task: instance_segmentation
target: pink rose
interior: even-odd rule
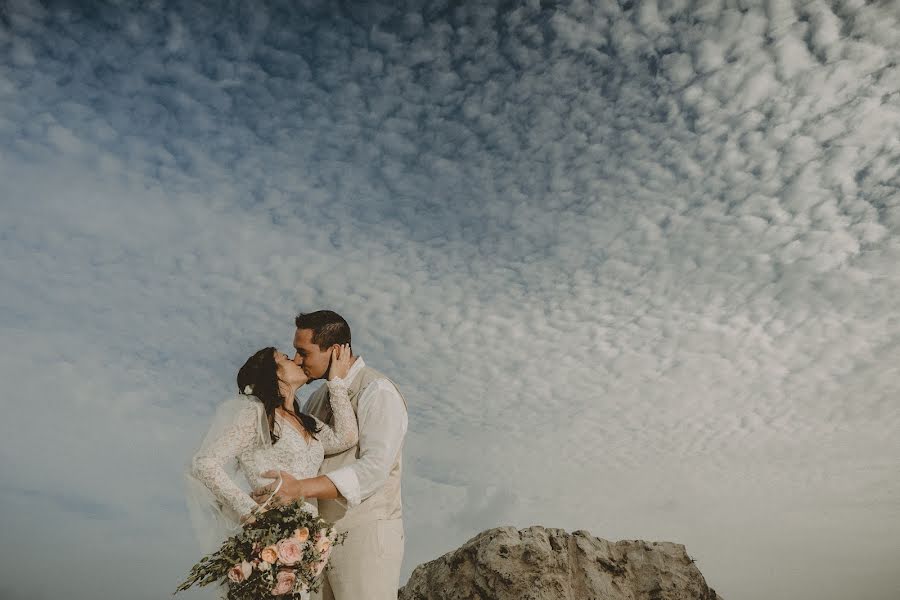
[[[327,564],[327,560],[322,560],[313,565],[313,573],[315,577],[318,577],[324,570]]]
[[[244,581],[243,572],[240,565],[233,565],[229,570],[227,574],[229,580],[234,583],[239,583]]]
[[[272,595],[284,595],[290,593],[293,589],[296,580],[296,576],[293,570],[282,570],[277,573],[275,586],[272,590]]]
[[[278,557],[282,564],[288,566],[292,566],[302,558],[303,551],[300,543],[295,538],[287,538],[278,541],[276,545],[277,547]]]
[[[260,552],[260,557],[265,563],[273,564],[277,561],[278,557],[278,549],[273,545],[263,548]]]
[[[320,533],[316,537],[315,544],[315,548],[318,552],[323,553],[329,550],[331,546],[332,542],[330,538],[325,536]]]
[[[305,543],[309,538],[310,533],[308,527],[302,527],[297,529],[296,529],[293,536],[297,541],[301,543]]]
[[[331,548],[329,547],[321,554],[320,559],[317,563],[314,563],[312,567],[314,576],[318,577],[322,573],[326,566],[330,556]]]
[[[247,579],[252,572],[252,564],[243,560],[241,563],[235,565],[229,569],[227,576],[230,581],[234,583],[240,583]]]

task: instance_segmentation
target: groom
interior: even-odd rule
[[[396,600],[404,547],[404,534],[401,513],[401,463],[403,443],[408,424],[406,401],[391,380],[365,364],[361,356],[353,356],[353,362],[347,377],[349,396],[359,424],[359,440],[357,445],[343,452],[325,457],[318,477],[298,480],[281,471],[283,483],[277,495],[280,501],[288,502],[301,498],[317,498],[320,515],[335,524],[338,531],[347,533],[345,544],[334,547],[322,586],[322,600]],[[332,352],[337,345],[351,344],[350,328],[346,321],[335,312],[324,310],[296,316],[294,344],[296,350],[295,361],[311,380],[327,378]],[[303,411],[331,424],[331,413],[327,386],[322,385],[307,401]],[[255,491],[255,498],[264,500],[275,486],[271,485]],[[278,473],[271,472],[264,475],[277,479]]]

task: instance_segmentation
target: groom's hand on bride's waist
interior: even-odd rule
[[[286,504],[303,497],[301,481],[283,471],[267,471],[261,474],[261,478],[269,479],[273,479],[273,482],[255,489],[251,494],[253,498],[259,505],[274,506],[281,504]],[[281,481],[280,487],[279,480]]]
[[[272,496],[269,506],[280,504],[287,504],[294,501],[306,498],[333,499],[340,496],[338,490],[327,476],[320,476],[308,479],[297,479],[283,471],[267,471],[260,477],[274,479],[272,483],[254,490],[251,495],[258,504],[262,505]],[[281,488],[277,490],[277,481],[280,475],[282,482]]]

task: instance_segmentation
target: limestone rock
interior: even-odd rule
[[[510,527],[495,528],[483,532],[456,550],[416,568],[399,595],[399,600],[706,600],[723,600],[706,582],[683,545],[667,542],[622,541],[610,542],[580,531],[569,534],[563,530],[536,526],[520,530]]]

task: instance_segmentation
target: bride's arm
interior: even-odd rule
[[[257,507],[257,503],[229,477],[224,467],[226,463],[232,461],[243,452],[254,447],[258,437],[257,429],[258,409],[248,400],[247,405],[241,408],[233,423],[205,448],[195,455],[192,462],[192,474],[205,485],[220,501],[229,506],[242,518],[253,512]]]
[[[323,445],[326,454],[332,454],[344,451],[354,446],[358,441],[358,426],[356,416],[351,405],[348,394],[348,382],[343,379],[332,379],[327,382],[329,392],[330,402],[332,409],[334,426],[332,427],[316,419],[319,431],[316,435]]]

